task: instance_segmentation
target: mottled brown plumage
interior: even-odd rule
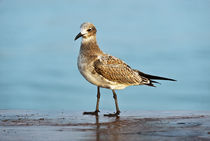
[[[140,70],[133,69],[124,62],[121,60],[113,56],[103,53],[99,47],[96,40],[96,33],[97,31],[94,25],[90,23],[83,23],[81,26],[81,31],[75,38],[76,41],[79,37],[82,37],[82,42],[78,59],[78,67],[80,72],[84,77],[86,80],[93,84],[97,86],[97,98],[96,111],[94,112],[86,112],[83,114],[91,114],[98,115],[99,110],[100,88],[101,87],[111,89],[113,92],[113,96],[115,100],[116,109],[116,113],[114,114],[110,114],[107,116],[118,116],[120,112],[119,109],[117,101],[117,96],[115,92],[116,89],[123,89],[128,86],[135,85],[143,85],[154,86],[153,83],[159,83],[151,79],[164,80],[176,81],[172,79],[156,76],[151,75],[138,71]]]
[[[130,85],[138,85],[142,82],[142,78],[141,77],[137,72],[133,70],[126,64],[121,60],[115,57],[105,54],[99,59],[98,59],[94,62],[94,66],[97,73],[101,75],[105,78],[110,81],[116,82],[121,84]]]

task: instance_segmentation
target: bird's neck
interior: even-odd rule
[[[84,38],[83,37],[82,41],[80,49],[80,53],[82,53],[84,55],[92,55],[101,54],[103,53],[99,47],[96,40],[96,36],[90,36],[92,37]]]

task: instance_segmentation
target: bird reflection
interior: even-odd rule
[[[120,117],[116,117],[112,118],[115,120],[108,122],[104,122],[100,123],[100,119],[99,119],[100,117],[99,116],[95,116],[95,119],[96,123],[95,121],[96,128],[95,130],[96,136],[95,140],[98,141],[108,140],[111,141],[119,141],[120,139],[120,132],[119,132],[121,128]]]

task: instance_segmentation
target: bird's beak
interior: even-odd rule
[[[82,36],[83,36],[81,33],[81,31],[75,38],[74,40],[76,40]]]

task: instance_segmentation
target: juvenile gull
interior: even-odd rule
[[[153,80],[166,80],[175,81],[177,80],[146,74],[136,69],[132,69],[131,67],[121,60],[115,57],[108,54],[103,53],[103,52],[99,47],[96,40],[96,33],[97,31],[94,25],[90,23],[86,22],[81,25],[81,30],[79,34],[75,37],[75,41],[76,40],[82,36],[82,40],[79,54],[77,64],[78,64],[78,68],[80,72],[84,77],[86,80],[93,84],[97,86],[97,97],[96,110],[93,112],[85,112],[82,114],[89,114],[98,116],[99,109],[100,91],[100,87],[105,88],[111,89],[113,93],[113,97],[115,101],[116,111],[115,113],[111,114],[107,114],[104,116],[117,116],[121,113],[120,112],[118,105],[117,96],[115,92],[115,90],[119,89],[123,89],[128,86],[137,85],[146,85],[155,87],[153,83],[159,83]]]

